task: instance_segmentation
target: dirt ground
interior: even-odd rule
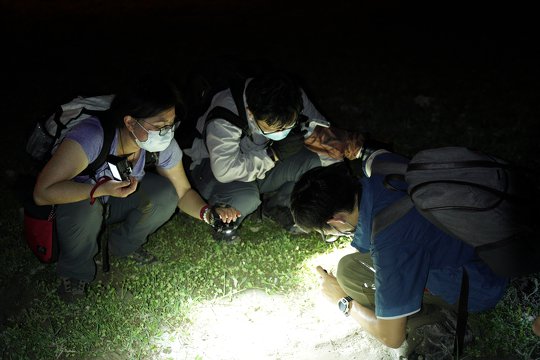
[[[197,355],[203,360],[249,360],[256,359],[289,360],[385,360],[396,359],[405,351],[405,347],[394,350],[384,346],[369,334],[359,328],[355,321],[340,314],[335,304],[330,304],[321,294],[314,275],[306,278],[301,290],[287,295],[269,295],[262,290],[254,289],[238,293],[232,297],[217,299],[200,304],[200,311],[194,314],[191,325],[177,332],[166,332],[157,343],[164,348],[158,359],[197,359]],[[309,267],[314,268],[317,264],[329,269],[334,269],[340,257],[353,251],[353,247],[347,247],[329,254],[319,256],[309,261]]]

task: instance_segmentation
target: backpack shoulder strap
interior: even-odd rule
[[[464,348],[465,344],[465,334],[467,329],[468,311],[468,302],[469,284],[469,280],[467,271],[463,265],[462,270],[462,276],[459,299],[458,304],[457,316],[456,331],[454,339],[454,353],[455,359],[459,359],[463,353]]]
[[[100,166],[105,163],[106,159],[109,154],[116,130],[106,111],[101,111],[99,112],[92,112],[92,115],[100,115],[96,116],[99,120],[102,126],[104,132],[104,136],[103,145],[97,158],[87,166],[88,167],[79,174],[93,176]]]
[[[224,119],[242,130],[242,136],[249,134],[249,127],[243,98],[244,82],[239,79],[230,80],[230,89],[236,106],[238,111],[238,115],[228,109],[221,106],[217,106],[210,111],[206,117],[202,133],[202,137],[206,144],[206,129],[209,122],[219,118]]]
[[[207,116],[205,121],[204,132],[205,132],[207,124],[211,121],[217,119],[224,119],[237,127],[241,128],[244,133],[245,131],[245,126],[248,124],[241,117],[230,110],[226,108],[221,106],[217,106],[211,110]]]
[[[247,127],[248,122],[246,113],[245,109],[245,105],[243,97],[245,84],[245,79],[240,78],[236,78],[230,81],[231,85],[230,89],[236,106],[238,111],[239,116],[244,124],[243,128]]]
[[[406,194],[398,200],[382,210],[374,217],[372,224],[371,242],[373,243],[377,235],[382,231],[399,219],[405,215],[408,211],[414,207],[414,203],[413,203],[411,198]]]

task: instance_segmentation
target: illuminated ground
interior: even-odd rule
[[[288,359],[303,360],[348,360],[359,359],[374,360],[395,359],[395,352],[385,347],[355,324],[354,320],[343,317],[334,305],[327,302],[319,292],[316,276],[314,272],[306,275],[303,290],[287,295],[268,295],[262,290],[251,290],[239,293],[232,298],[227,297],[200,304],[200,312],[193,314],[191,326],[176,332],[169,332],[156,342],[167,349],[161,354],[161,359],[193,359],[216,360]],[[322,255],[312,260],[308,266],[312,268],[319,264],[328,269],[332,269],[340,257],[354,250],[351,246],[327,255]]]

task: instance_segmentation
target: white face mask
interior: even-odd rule
[[[262,134],[269,139],[274,141],[278,141],[282,140],[287,137],[287,136],[290,132],[293,129],[287,129],[285,130],[268,134]]]
[[[253,131],[264,136],[268,139],[275,141],[278,141],[282,140],[287,137],[287,135],[291,132],[292,128],[268,134],[263,133],[262,131],[256,122],[256,121],[252,115],[248,114],[248,117],[251,121],[253,125],[251,126]]]
[[[138,146],[143,149],[149,152],[159,152],[164,150],[168,147],[172,140],[174,136],[173,130],[169,130],[165,135],[159,135],[160,131],[154,131],[145,129],[139,122],[136,123],[146,131],[148,135],[147,140],[143,142],[138,139],[136,135],[132,132],[135,137],[135,141]]]

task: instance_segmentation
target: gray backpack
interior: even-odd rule
[[[63,139],[68,130],[83,120],[95,115],[101,114],[109,108],[115,95],[103,95],[99,96],[88,97],[78,96],[67,103],[58,106],[54,113],[38,120],[32,133],[26,143],[26,151],[34,161],[43,164],[48,161]]]
[[[385,187],[394,188],[392,183],[405,181],[408,195],[402,198],[380,212],[374,219],[372,239],[380,232],[414,207],[417,211],[443,231],[473,246],[482,260],[486,262],[495,273],[504,276],[519,276],[540,271],[540,248],[535,224],[538,220],[536,205],[537,189],[521,170],[510,163],[492,155],[476,151],[463,147],[443,147],[420,151],[407,162],[394,162],[374,159],[370,169],[372,174],[385,175]]]

